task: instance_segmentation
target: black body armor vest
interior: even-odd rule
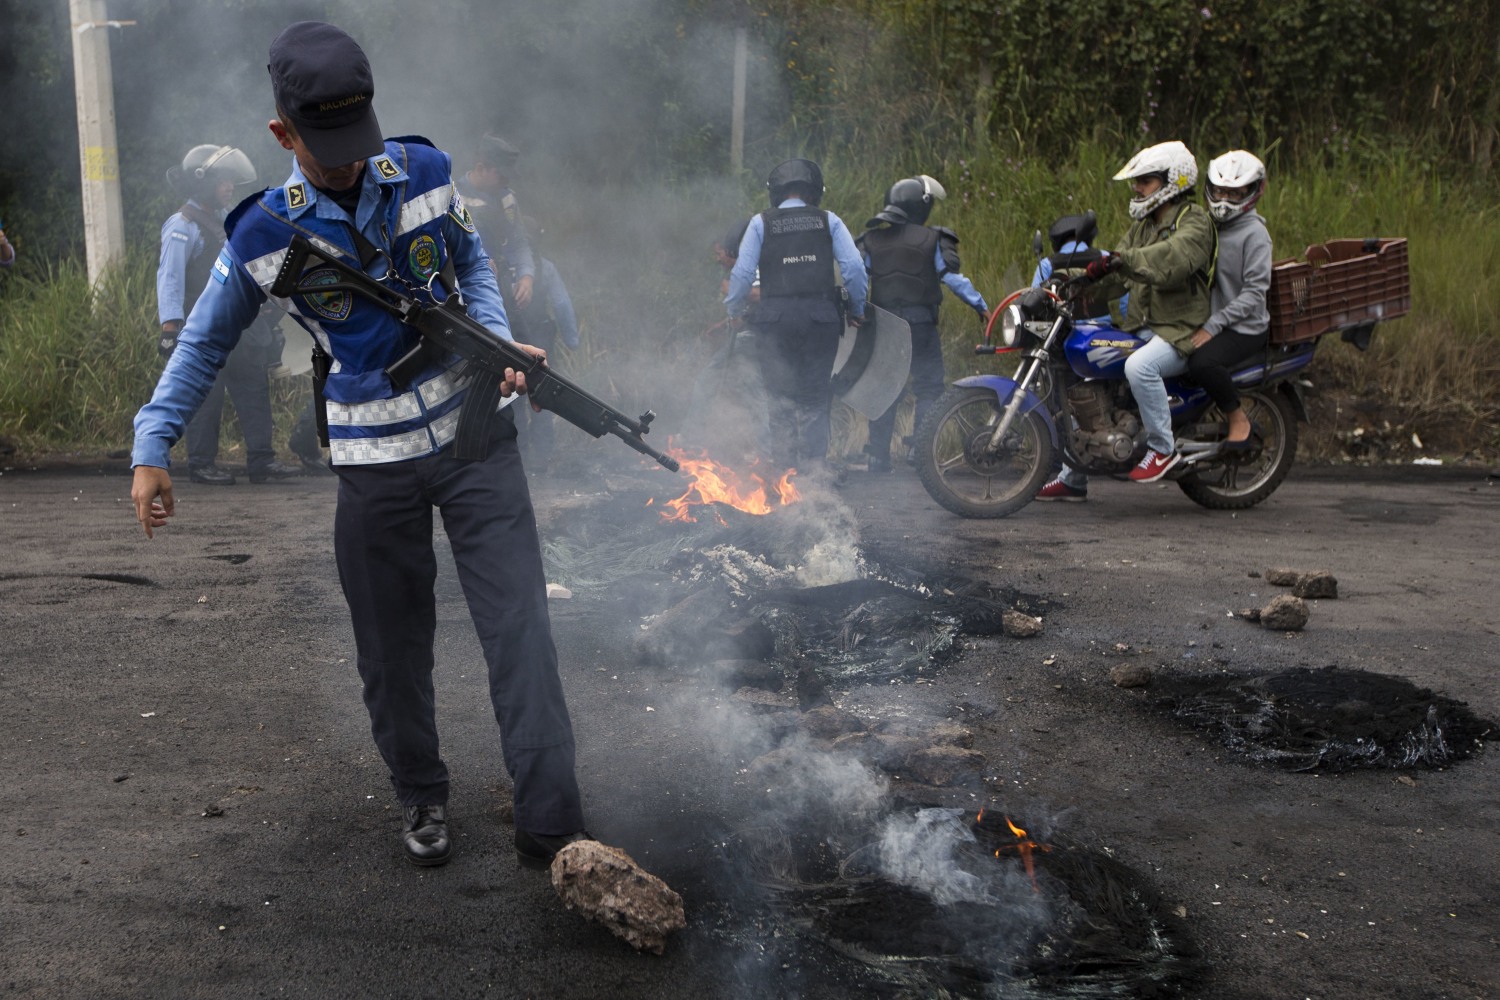
[[[810,206],[768,210],[762,214],[764,231],[759,266],[762,298],[797,296],[834,296],[836,288],[833,246],[828,216],[825,211]]]
[[[940,234],[935,230],[923,225],[905,224],[868,230],[860,239],[870,258],[870,299],[876,305],[893,312],[907,306],[922,305],[936,307],[942,302],[942,283],[934,263]]]
[[[195,257],[190,257],[184,266],[183,287],[184,296],[183,317],[190,315],[194,305],[202,293],[211,274],[213,266],[227,238],[223,222],[216,213],[209,212],[189,203],[180,207],[179,213],[199,227],[204,244],[202,252]]]

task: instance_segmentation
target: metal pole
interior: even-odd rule
[[[123,258],[125,245],[108,32],[113,25],[107,20],[105,0],[69,0],[73,41],[73,54],[82,182],[82,194],[88,270],[91,283],[97,286],[109,268]]]
[[[735,43],[733,69],[733,85],[730,166],[732,173],[737,174],[743,169],[744,125],[746,92],[747,42],[747,29],[739,26],[735,31]]]

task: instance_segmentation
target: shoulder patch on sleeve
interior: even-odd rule
[[[179,229],[173,229],[169,235],[169,239],[185,242],[189,242],[189,237],[186,232]]]
[[[475,233],[475,225],[462,197],[456,189],[449,209],[449,214],[466,232]]]
[[[212,273],[213,278],[221,284],[225,284],[229,277],[232,264],[228,255],[227,251],[221,251],[213,266]]]

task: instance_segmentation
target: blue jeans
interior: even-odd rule
[[[1186,373],[1189,361],[1166,341],[1147,330],[1140,330],[1141,334],[1150,338],[1125,361],[1125,373],[1131,387],[1147,437],[1147,446],[1160,454],[1169,455],[1176,449],[1172,432],[1170,406],[1163,379]],[[1086,474],[1063,463],[1060,475],[1062,482],[1076,489],[1084,489],[1087,485]]]
[[[1167,341],[1142,329],[1141,335],[1150,335],[1150,339],[1127,359],[1124,367],[1146,434],[1148,447],[1159,454],[1171,455],[1175,450],[1168,396],[1164,384],[1164,378],[1180,375],[1187,371],[1188,359]]]

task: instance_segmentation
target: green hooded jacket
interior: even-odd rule
[[[1128,291],[1130,304],[1120,328],[1130,331],[1147,328],[1168,341],[1183,355],[1192,353],[1191,336],[1211,315],[1211,294],[1217,246],[1217,234],[1207,211],[1191,200],[1174,207],[1165,224],[1159,225],[1151,218],[1134,222],[1114,252],[1121,258],[1120,270],[1106,277],[1090,293],[1093,298],[1113,299]]]

